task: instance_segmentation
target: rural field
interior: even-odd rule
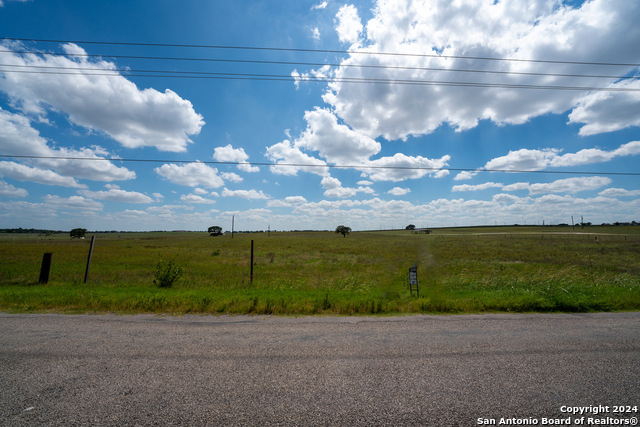
[[[71,239],[68,234],[0,234],[0,311],[12,312],[117,313],[188,313],[310,315],[390,315],[408,313],[560,312],[619,311],[640,309],[640,227],[591,226],[586,228],[521,226],[437,229],[431,234],[415,234],[410,231],[354,232],[345,237],[331,232],[280,232],[209,236],[206,232],[97,233],[88,282],[84,283],[91,233],[85,240]],[[38,284],[43,253],[52,253],[52,263],[48,284]],[[410,293],[407,283],[409,268],[415,264],[418,272],[419,296]],[[253,281],[249,280],[251,239],[254,243]]]

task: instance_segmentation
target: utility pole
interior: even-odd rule
[[[232,232],[231,236],[233,239],[234,231],[234,218],[235,218],[233,214],[232,216],[232,229],[231,234]]]

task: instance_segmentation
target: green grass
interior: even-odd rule
[[[210,237],[207,233],[149,233],[97,234],[89,283],[83,283],[90,240],[71,240],[65,235],[42,236],[0,235],[0,310],[16,312],[69,312],[263,314],[295,315],[316,314],[371,315],[409,313],[560,312],[640,310],[640,227],[590,227],[572,232],[571,227],[492,227],[461,229],[440,229],[429,235],[419,235],[408,232],[356,232],[345,238],[330,232],[237,234],[232,240],[229,236]],[[163,260],[171,260],[184,269],[184,274],[174,287],[163,289],[153,285],[157,264]],[[407,271],[414,263],[418,265],[421,297],[411,296],[406,286]],[[42,256],[46,251],[54,254],[49,284],[37,284]],[[249,278],[250,239],[255,241],[254,278],[251,284]]]

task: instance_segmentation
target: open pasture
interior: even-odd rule
[[[355,232],[346,237],[329,232],[303,232],[238,234],[212,237],[205,233],[97,233],[88,284],[83,282],[90,240],[71,239],[65,234],[47,236],[6,234],[0,236],[0,311],[72,312],[262,314],[302,315],[309,314],[359,314],[595,311],[640,310],[640,227],[592,227],[583,229],[567,227],[501,227],[438,229],[429,235],[401,231]],[[170,260],[185,272],[171,288],[159,288],[153,284],[158,263]],[[42,256],[47,251],[54,256],[48,285],[37,284]],[[419,297],[410,294],[406,283],[408,270],[414,264],[418,265]],[[253,278],[250,282],[250,241],[255,245]]]

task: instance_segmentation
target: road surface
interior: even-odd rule
[[[610,425],[634,425],[640,400],[640,313],[594,314],[426,316],[383,318],[338,317],[283,318],[256,316],[199,316],[165,317],[155,316],[0,314],[0,426],[65,425],[302,425],[428,425],[500,425],[500,421],[529,425],[548,425],[549,420],[586,424],[594,419],[608,421]]]

